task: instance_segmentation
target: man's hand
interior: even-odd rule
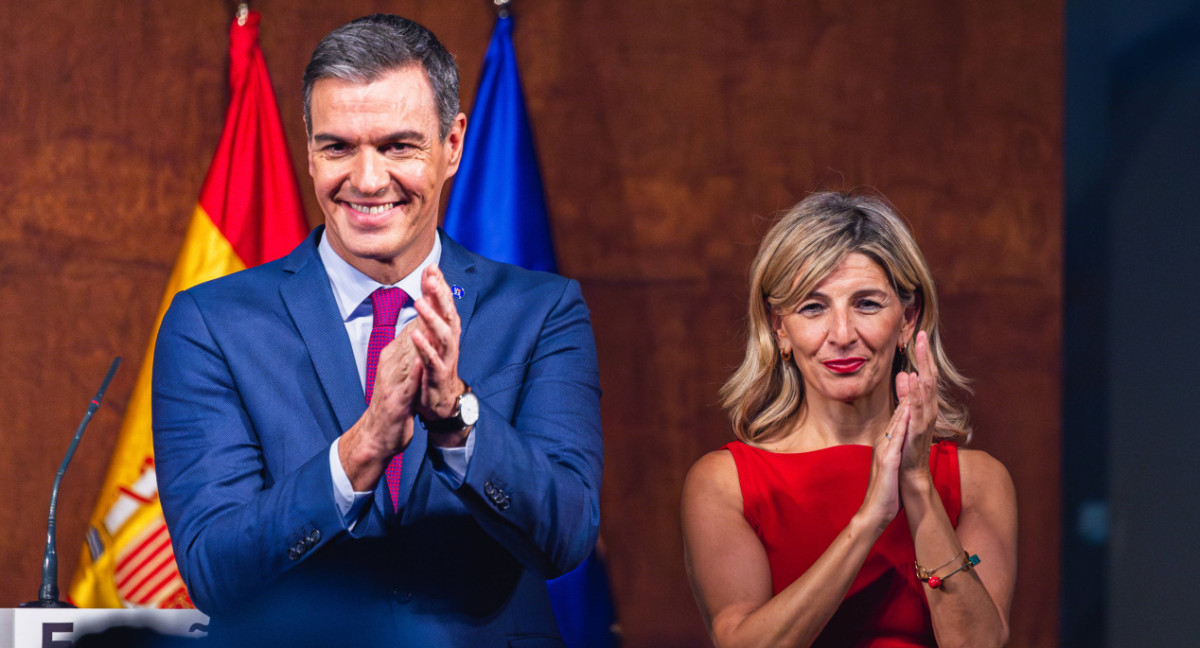
[[[423,365],[413,344],[410,332],[417,327],[414,322],[404,327],[394,340],[382,349],[377,366],[370,404],[364,414],[355,425],[342,436],[339,442],[339,459],[355,491],[372,491],[391,459],[404,450],[412,439],[414,408],[422,380]]]
[[[422,364],[421,383],[415,409],[424,419],[439,420],[453,416],[459,398],[467,389],[457,372],[461,331],[461,322],[453,301],[450,288],[440,270],[434,266],[429,266],[422,273],[422,298],[414,303],[419,316],[413,322],[418,325],[411,331],[410,337]],[[434,445],[445,447],[465,445],[467,430],[460,433],[431,435],[430,440]]]

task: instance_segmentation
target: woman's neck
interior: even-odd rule
[[[871,445],[889,424],[894,408],[890,390],[878,390],[872,394],[851,402],[825,399],[807,392],[796,417],[796,422],[789,432],[763,445],[777,452],[798,452],[815,450],[838,445]]]

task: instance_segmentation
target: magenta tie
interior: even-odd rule
[[[373,325],[369,340],[366,363],[366,378],[365,395],[368,406],[371,401],[377,367],[382,349],[395,338],[397,321],[400,310],[409,298],[401,288],[379,288],[370,295],[373,309]],[[398,510],[399,492],[402,463],[402,454],[397,454],[390,462],[385,472],[385,477],[391,497],[394,512]]]

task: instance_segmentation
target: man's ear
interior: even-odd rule
[[[444,144],[447,149],[447,153],[448,167],[446,177],[448,178],[454,175],[457,171],[461,161],[464,147],[465,133],[467,122],[465,114],[459,113],[455,118],[445,139]]]

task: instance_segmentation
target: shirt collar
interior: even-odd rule
[[[379,283],[352,266],[335,252],[328,240],[326,232],[322,232],[318,251],[329,278],[339,312],[344,321],[371,313],[370,307],[364,304],[371,293],[381,287],[389,287]],[[440,236],[436,236],[432,250],[416,269],[393,285],[402,289],[414,301],[421,297],[421,276],[425,267],[439,263],[442,247]]]

